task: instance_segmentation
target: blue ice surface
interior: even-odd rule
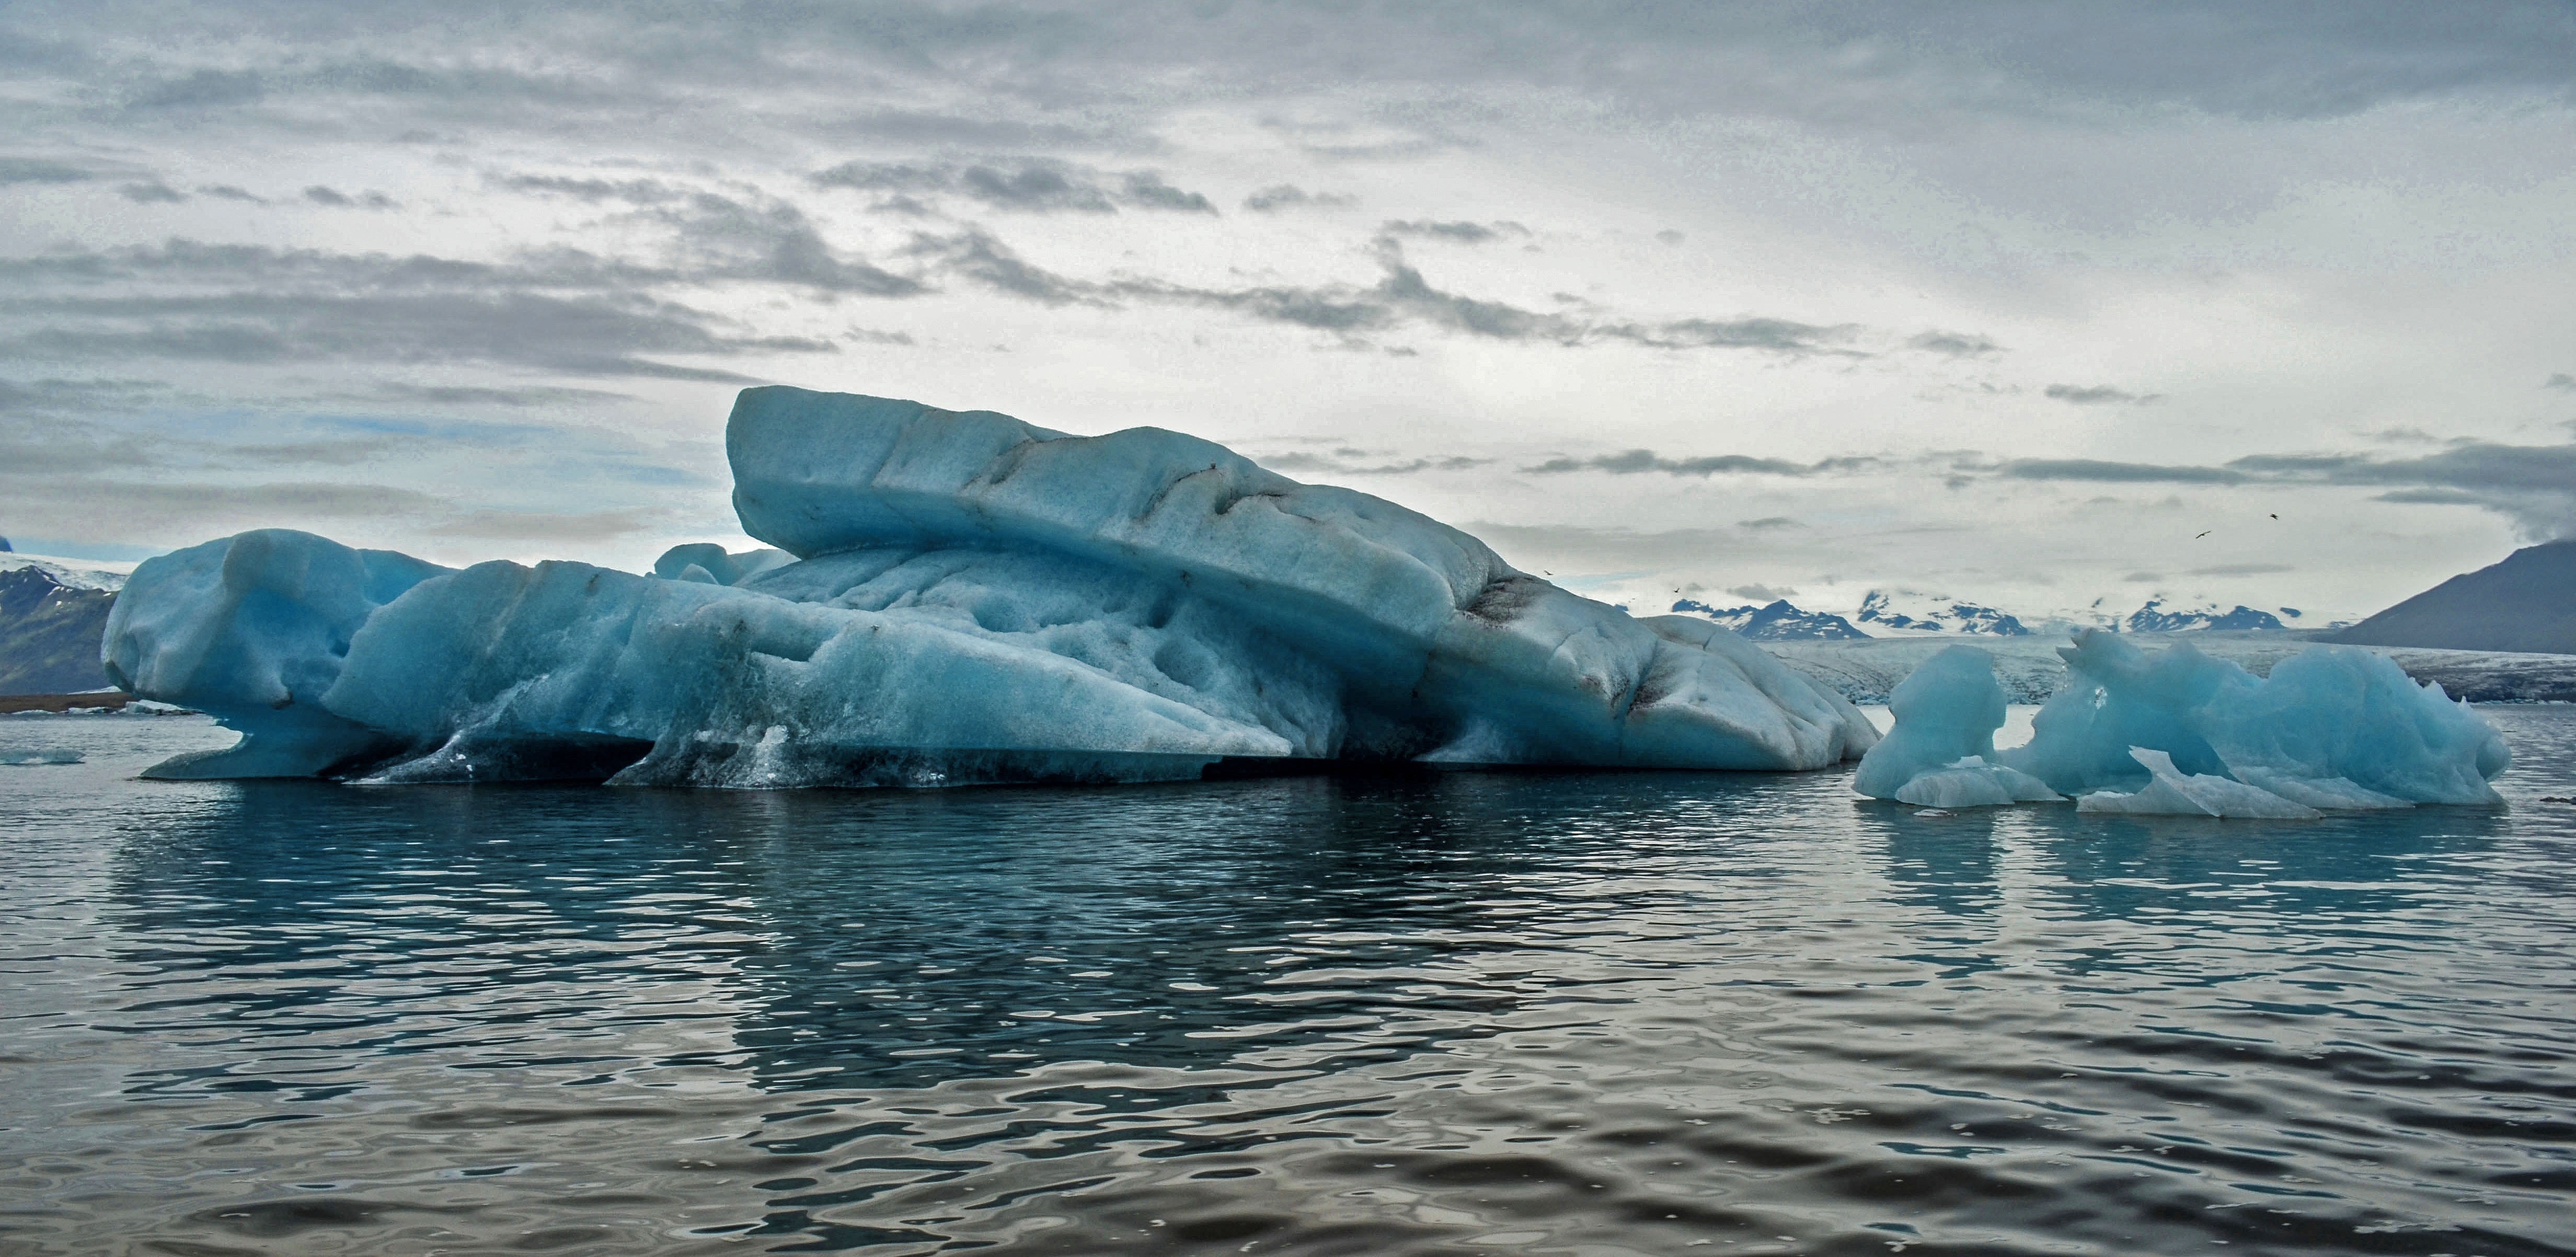
[[[204,709],[245,735],[240,746],[153,770],[188,777],[329,775],[381,782],[603,777],[622,783],[753,787],[1192,778],[1224,758],[1774,770],[1820,768],[1860,755],[1877,737],[1859,710],[1723,627],[1681,616],[1635,618],[1512,568],[1476,538],[1366,493],[1294,482],[1206,440],[1146,427],[1080,439],[989,412],[950,412],[907,401],[767,387],[743,391],[727,426],[727,451],[743,530],[777,549],[732,555],[709,543],[675,547],[645,576],[570,562],[481,564],[458,571],[287,531],[248,533],[143,564],[111,619],[105,651],[113,679],[137,694]]]
[[[2481,805],[2499,801],[2489,782],[2509,766],[2511,758],[2497,730],[2467,704],[2451,701],[2438,685],[2416,683],[2392,660],[2359,648],[2318,644],[2281,661],[2262,679],[2182,642],[2152,653],[2108,633],[2088,629],[2058,652],[2068,665],[2068,683],[2035,715],[2030,743],[1997,756],[1990,741],[2003,716],[2003,698],[1984,651],[1954,646],[1922,664],[1890,697],[1897,724],[1862,760],[1854,786],[1863,795],[1948,807],[1980,805],[1968,768],[2024,774],[2054,791],[2077,797],[2080,811],[2286,818],[2434,803]]]

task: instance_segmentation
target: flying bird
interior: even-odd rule
[[[2195,539],[2199,539],[2208,536],[2212,530],[2205,530],[2195,535]]]
[[[2276,520],[2280,519],[2277,513],[2273,513],[2268,516],[2272,519]]]

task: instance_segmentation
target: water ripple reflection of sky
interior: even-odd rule
[[[2495,709],[2518,754],[2506,811],[2431,809],[2293,824],[2082,818],[2061,807],[1939,817],[1853,799],[1843,775],[1557,774],[1270,780],[1118,789],[755,793],[136,782],[136,767],[220,733],[191,718],[17,718],[0,725],[0,749],[74,746],[86,763],[1,768],[0,1249],[33,1253],[886,1251],[1374,1253],[1911,1252],[2563,1253],[2576,1189],[2569,877],[2576,782],[2576,711]]]

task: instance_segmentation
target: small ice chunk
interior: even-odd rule
[[[1951,646],[1926,659],[1890,696],[1896,727],[1865,755],[1854,777],[1854,789],[1866,796],[1945,808],[1982,807],[2062,798],[2037,777],[1997,762],[1992,739],[2005,720],[2005,698],[1994,676],[1992,655],[1972,646]]]
[[[1988,763],[1979,756],[1966,756],[1943,768],[1918,773],[1894,792],[1896,800],[1913,805],[1951,809],[1999,806],[2020,802],[2062,801],[2062,797],[2036,778],[2003,765]]]
[[[2100,791],[2077,799],[2078,812],[2144,815],[2180,815],[2225,818],[2283,819],[2318,819],[2322,812],[2254,785],[2209,774],[2185,775],[2178,771],[2167,752],[2132,746],[2130,756],[2149,770],[2153,780],[2143,789],[2127,794]]]
[[[84,758],[82,752],[74,749],[50,748],[35,748],[20,750],[0,750],[0,765],[11,766],[60,765],[82,763]]]

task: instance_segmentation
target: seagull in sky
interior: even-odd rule
[[[2208,536],[2212,530],[2205,530],[2195,535],[2195,539],[2199,539]]]

